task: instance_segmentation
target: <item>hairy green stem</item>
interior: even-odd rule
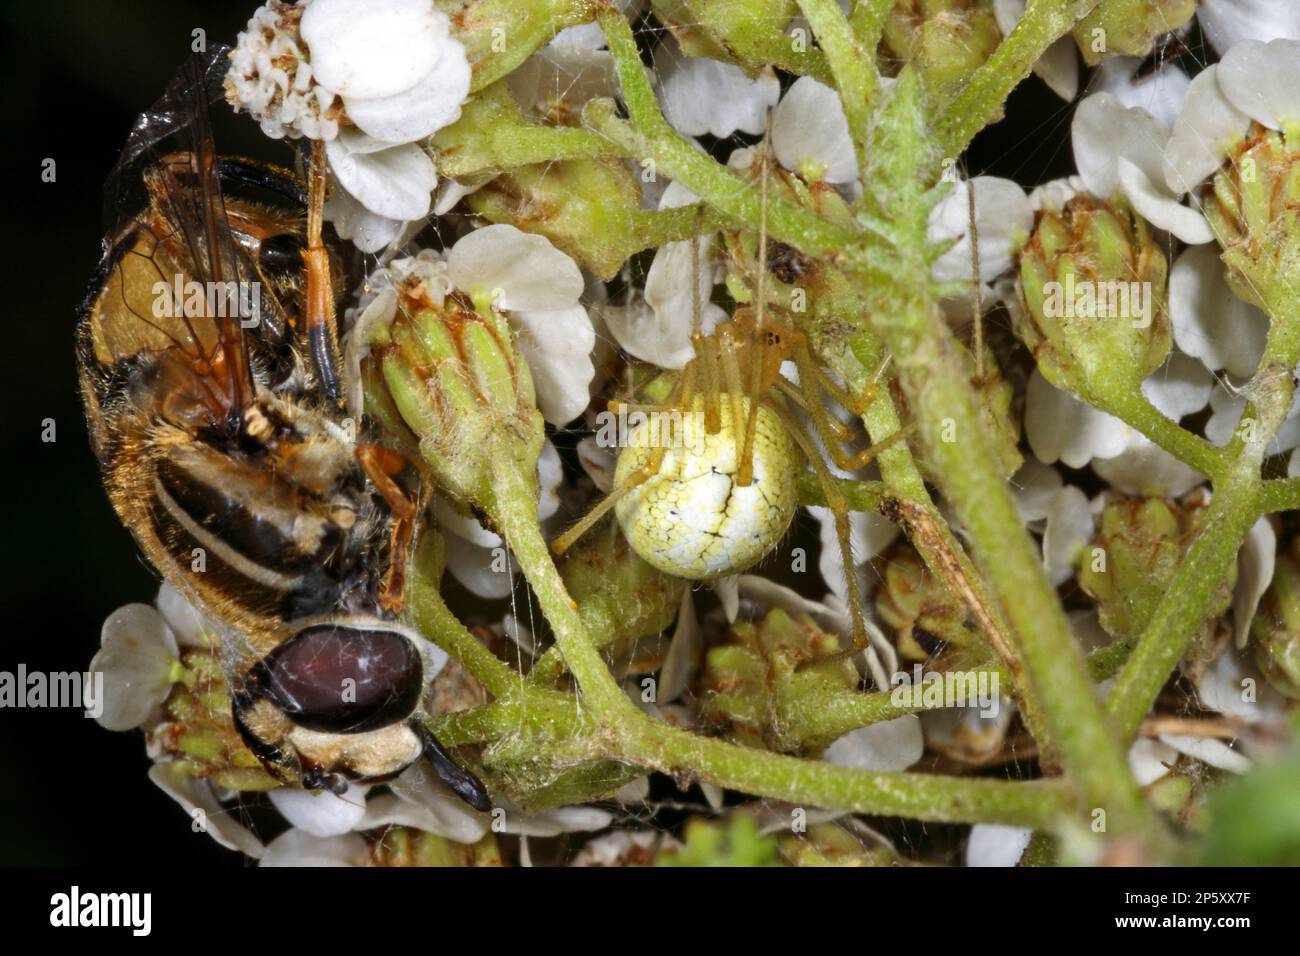
[[[835,0],[799,0],[799,6],[811,25],[833,73],[857,157],[860,172],[866,168],[865,152],[870,128],[870,101],[876,86],[875,49],[861,44]]]
[[[1029,0],[1025,14],[988,60],[977,69],[962,89],[937,119],[935,130],[947,156],[957,157],[980,130],[996,119],[1010,93],[1030,72],[1033,65],[1052,43],[1068,32],[1076,22],[1098,5],[1099,0]]]

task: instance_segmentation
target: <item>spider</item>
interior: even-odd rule
[[[855,434],[827,410],[827,397],[860,417],[874,400],[887,357],[861,395],[853,395],[816,362],[804,332],[767,314],[765,273],[773,267],[790,274],[789,262],[805,263],[798,254],[769,255],[766,221],[769,168],[766,138],[758,152],[762,212],[757,259],[754,305],[741,305],[709,334],[701,333],[698,300],[693,311],[692,357],[676,375],[667,397],[659,403],[633,404],[611,401],[607,407],[615,414],[642,413],[618,457],[611,491],[550,545],[560,555],[612,510],[635,553],[664,573],[704,581],[740,572],[756,563],[784,538],[798,505],[796,485],[801,461],[808,463],[818,479],[833,517],[846,576],[854,654],[869,646],[858,585],[853,569],[847,502],[826,460],[847,471],[858,470],[907,433],[903,430],[870,447],[854,451],[845,447]],[[781,374],[782,364],[790,359],[798,371],[798,385]],[[795,413],[796,408],[808,414],[820,445]],[[663,435],[663,422],[670,424],[668,439]]]

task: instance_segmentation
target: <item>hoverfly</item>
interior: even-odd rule
[[[190,60],[155,106],[138,119],[106,189],[111,213],[127,217],[108,234],[101,263],[81,310],[76,351],[90,431],[109,499],[153,567],[217,622],[234,702],[234,720],[249,747],[275,776],[291,785],[342,792],[348,779],[375,781],[390,778],[424,754],[457,795],[480,810],[491,805],[481,782],[454,762],[419,720],[426,669],[419,640],[396,621],[420,502],[420,482],[399,454],[354,438],[341,406],[333,295],[336,258],[320,238],[325,183],[321,150],[315,152],[309,189],[293,172],[214,154],[207,106],[220,90],[227,50]]]

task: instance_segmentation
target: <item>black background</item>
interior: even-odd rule
[[[100,253],[102,184],[136,115],[154,102],[190,49],[193,29],[203,28],[210,42],[233,42],[256,2],[44,2],[29,0],[0,12],[6,74],[0,96],[3,247],[0,355],[0,597],[0,670],[83,671],[96,649],[103,618],[123,603],[152,600],[157,584],[108,506],[87,444],[73,362],[74,311]],[[190,830],[188,817],[145,778],[148,763],[140,734],[111,734],[76,711],[0,710],[0,864],[243,865],[240,858]],[[982,134],[968,157],[970,170],[1013,177],[1027,185],[1069,172],[1068,109],[1033,78],[1012,96],[1009,121]],[[248,119],[227,117],[217,125],[219,150],[287,162],[286,147],[266,141]],[[56,182],[41,182],[41,163],[47,157],[57,161]],[[42,420],[53,418],[58,432],[55,443],[41,442]]]

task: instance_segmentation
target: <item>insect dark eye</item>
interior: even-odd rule
[[[385,727],[408,717],[417,705],[423,684],[421,659],[416,648],[407,637],[395,631],[371,630],[333,625],[319,625],[302,630],[255,666],[250,676],[257,690],[280,707],[293,722],[307,729],[333,733],[358,733]]]

